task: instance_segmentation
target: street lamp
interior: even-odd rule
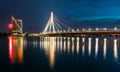
[[[72,32],[74,32],[74,29],[72,29]]]
[[[104,28],[105,32],[107,29],[108,28]]]
[[[100,29],[96,28],[96,32],[97,31]]]
[[[79,29],[77,29],[77,32],[79,32]]]
[[[82,30],[83,31],[85,31],[84,27]]]
[[[89,31],[91,31],[91,28],[89,28]]]
[[[117,27],[114,27],[114,30],[117,30]]]

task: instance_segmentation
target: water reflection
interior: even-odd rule
[[[60,50],[62,54],[62,47],[63,49],[62,44],[63,41],[61,36],[60,39]]]
[[[70,37],[66,38],[68,39],[67,42],[68,40],[67,45],[68,49],[67,50],[69,51],[67,51],[69,55],[70,51]]]
[[[33,39],[35,40],[32,42],[34,48],[37,48],[37,42],[38,44],[37,39]]]
[[[88,54],[90,57],[91,53],[91,38],[88,38]]]
[[[118,55],[117,46],[117,39],[114,39],[114,57],[116,61],[118,59]]]
[[[57,37],[57,50],[59,53],[59,49],[60,37]]]
[[[44,46],[45,52],[49,59],[51,69],[52,68],[54,67],[55,60],[55,56],[56,46],[56,37],[49,37],[51,38],[46,38],[48,39],[44,40]]]
[[[85,38],[82,38],[82,54],[84,57],[85,47]]]
[[[74,41],[74,37],[72,37],[72,53],[74,56],[74,46],[75,48]]]
[[[114,51],[113,55],[115,59],[118,59],[118,47],[117,45],[118,41],[117,39],[108,37],[109,38],[105,37],[100,39],[99,37],[96,38],[92,37],[86,38],[88,37],[42,37],[44,38],[40,39],[40,48],[43,48],[46,54],[49,59],[50,64],[49,62],[51,68],[55,68],[54,67],[56,56],[60,51],[60,55],[62,52],[62,54],[66,53],[70,54],[71,52],[74,57],[76,52],[78,55],[81,54],[82,54],[83,57],[87,55],[91,57],[93,57],[90,55],[94,54],[95,59],[99,58],[100,55],[98,54],[102,54],[103,58],[103,59],[107,59],[107,55],[108,57],[107,53],[112,50],[109,48],[111,47],[110,44],[107,43],[111,43],[113,46],[112,52],[113,51]],[[111,41],[109,42],[106,41]],[[100,52],[103,51],[102,53]],[[114,41],[114,45],[113,43]],[[80,50],[81,48],[81,52]],[[92,53],[93,52],[95,53]],[[87,53],[89,54],[86,54]]]
[[[107,47],[107,40],[108,39],[104,38],[104,44],[103,51],[104,55],[103,53],[104,57],[104,59],[106,59],[106,55]]]
[[[79,53],[79,46],[80,48],[79,44],[80,46],[79,41],[80,40],[78,36],[77,38],[77,47],[76,45],[77,49],[76,48],[78,55]]]
[[[23,37],[11,37],[7,38],[9,39],[9,57],[12,64],[13,62],[13,64],[17,62],[19,63],[23,63]],[[25,45],[26,45],[26,44],[25,43]]]
[[[64,52],[66,52],[66,37],[64,37],[64,46],[63,49],[64,47]]]
[[[98,40],[100,39],[96,38],[95,41],[96,41],[95,44],[95,59],[97,57],[98,53]]]

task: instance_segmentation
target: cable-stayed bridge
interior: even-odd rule
[[[65,22],[60,20],[61,19],[57,17],[57,15],[56,17],[52,11],[49,19],[44,29],[41,33],[35,34],[35,33],[27,35],[30,36],[49,36],[47,37],[52,36],[89,36],[93,35],[102,36],[107,36],[105,35],[110,36],[120,36],[120,29],[116,28],[118,27],[108,28],[84,28],[80,29],[82,28],[79,29],[71,28],[69,24],[68,26],[66,22],[65,24]]]
[[[55,33],[64,31],[65,32],[67,30],[72,30],[72,28],[71,28],[63,22],[58,19],[53,13],[52,11],[51,14],[51,15],[47,23],[43,32],[41,33]]]
[[[53,13],[52,11],[51,14],[51,15],[45,27],[45,28],[42,33],[38,34],[41,36],[83,36],[98,35],[102,36],[107,35],[112,36],[116,35],[120,35],[120,29],[117,29],[117,27],[111,28],[90,28],[84,29],[86,28],[78,29],[74,29],[70,27],[70,26],[63,22],[58,19]]]

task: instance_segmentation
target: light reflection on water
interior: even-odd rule
[[[45,36],[44,42],[44,46],[45,52],[49,59],[51,69],[52,67],[53,69],[55,61],[55,57],[56,45],[56,37],[54,38],[46,38]]]
[[[23,43],[25,44],[27,43],[23,42],[23,38],[24,37],[10,37],[8,38],[9,40],[9,57],[12,64],[17,63],[15,62],[19,63],[23,63]]]
[[[91,54],[91,38],[88,38],[88,51],[90,57]]]
[[[57,37],[59,38],[53,37],[48,37],[46,41],[44,41],[44,46],[42,44],[40,48],[43,47],[44,47],[45,51],[47,55],[49,58],[50,63],[50,67],[53,68],[55,63],[55,58],[56,50],[57,48],[58,53],[60,49],[60,52],[66,52],[67,49],[68,55],[71,51],[74,56],[74,52],[75,53],[79,54],[80,48],[80,44],[81,40],[80,42],[80,37],[74,38],[76,37],[70,37],[66,38],[60,37],[61,38]],[[104,59],[106,59],[107,49],[107,38],[104,38],[102,42],[103,42],[103,53]],[[114,58],[117,59],[118,59],[118,53],[117,49],[118,51],[117,46],[117,39],[113,39],[114,45],[113,49],[114,48],[113,52],[114,50]],[[97,58],[99,50],[99,38],[95,38],[95,58]],[[90,48],[93,46],[92,45],[92,38],[88,38],[88,53],[89,57],[91,54],[91,50],[94,50]],[[85,42],[87,38],[83,37],[82,40],[82,44],[81,42],[82,48],[82,55],[84,56],[86,48],[85,50],[85,48],[86,42]]]
[[[80,48],[79,43],[79,37],[77,37],[77,44],[76,48],[77,47],[76,51],[77,51],[78,54],[79,52],[79,46]]]
[[[72,37],[72,53],[74,56],[74,46],[75,48],[74,41],[74,37]]]
[[[118,51],[117,46],[117,39],[114,39],[114,57],[116,61],[118,58],[118,52],[117,49]]]
[[[82,44],[83,42],[82,47],[82,54],[84,57],[85,47],[85,38],[82,38]]]
[[[97,37],[95,40],[95,59],[97,57],[98,53],[98,43],[99,39]]]
[[[64,53],[70,55],[68,54],[72,54],[74,56],[76,53],[77,55],[82,54],[83,57],[87,55],[86,54],[90,57],[92,56],[90,55],[94,55],[95,59],[97,59],[98,58],[100,53],[102,53],[98,50],[102,50],[103,51],[102,55],[103,53],[103,59],[106,60],[108,55],[107,56],[108,52],[108,50],[112,45],[113,51],[113,56],[115,60],[118,60],[119,58],[118,46],[119,44],[119,38],[115,37],[117,38],[111,38],[105,37],[101,38],[97,37],[46,37],[34,38],[30,38],[27,40],[22,37],[9,37],[9,56],[11,63],[16,63],[16,61],[19,63],[23,63],[24,59],[23,60],[24,53],[23,49],[27,47],[29,42],[30,42],[30,47],[32,44],[33,48],[39,48],[43,50],[44,50],[46,57],[48,57],[49,65],[51,69],[53,69],[55,65],[56,61],[56,56],[57,54],[61,54]],[[28,40],[31,39],[33,40]],[[111,44],[108,44],[109,43]]]
[[[102,55],[104,55],[104,59],[106,59],[106,55],[107,45],[107,40],[108,39],[104,38],[104,45],[103,50],[104,54]]]
[[[67,51],[69,55],[70,51],[70,37],[66,38],[68,39],[67,45],[68,43],[67,48],[68,46],[67,50],[69,51]]]

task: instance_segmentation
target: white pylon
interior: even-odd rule
[[[43,29],[43,33],[55,33],[59,31],[61,31],[65,29],[70,29],[70,30],[72,29],[63,22],[56,17],[52,11],[49,19],[46,25],[44,31]]]
[[[51,24],[53,28],[53,32],[55,32],[54,20],[54,16],[52,11],[51,13]]]
[[[51,12],[51,22],[53,25],[53,12]]]
[[[49,19],[47,24],[43,32],[46,33],[47,31],[51,32],[55,32],[54,19],[54,15],[52,11],[51,14],[50,19]]]

